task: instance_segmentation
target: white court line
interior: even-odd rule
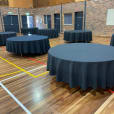
[[[6,87],[1,83],[8,80],[11,79],[21,76],[24,74],[26,74],[24,71],[23,73],[15,75],[15,76],[5,79],[1,81],[0,80],[0,85],[12,98],[24,111],[28,114],[33,114],[19,101]],[[46,66],[47,65],[42,65],[44,66],[38,67],[36,68],[28,71],[28,72],[32,72],[36,70],[38,70],[42,68],[45,68]]]
[[[18,74],[14,76],[0,81],[1,82],[7,81],[7,80],[15,78],[27,73],[24,72],[19,74]],[[42,65],[44,66],[38,67],[36,68],[28,71],[28,72],[32,72],[36,70],[38,70],[42,68],[45,68],[46,66],[47,65]]]
[[[18,105],[28,114],[32,114],[20,101],[7,89],[0,81],[0,86],[7,92]]]
[[[109,106],[109,104],[114,98],[114,94],[113,94],[101,105],[102,106],[98,108],[98,110],[93,114],[101,114],[104,109]]]

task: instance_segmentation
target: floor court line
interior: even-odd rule
[[[6,62],[15,67],[23,72],[24,72],[30,76],[34,77],[36,76],[26,70],[22,68],[11,62],[4,58],[0,56],[0,60],[1,59]]]
[[[41,76],[45,75],[49,73],[49,71],[48,71],[46,72],[45,72],[35,76],[34,78],[37,78]]]
[[[6,87],[1,83],[3,82],[17,77],[22,76],[24,76],[21,74],[27,74],[24,72],[22,73],[17,75],[3,80],[1,82],[0,80],[0,85],[10,96],[11,97],[12,97],[15,102],[17,102],[18,105],[28,114],[33,114],[19,101]],[[44,65],[42,66],[31,70],[28,72],[33,72],[33,71],[41,69],[46,67],[46,65]]]
[[[16,78],[25,74],[27,73],[24,72],[19,74],[18,74],[12,77],[2,80],[0,81],[3,82],[4,82],[11,79]],[[46,68],[46,65],[43,65],[43,66],[35,68],[36,69],[29,70],[29,72],[34,72],[32,71],[43,69],[41,68]]]
[[[10,96],[22,109],[28,114],[32,114],[20,101],[7,89],[2,83],[1,81],[0,84],[0,85]]]
[[[24,56],[26,59],[33,61],[42,65],[47,65],[43,62],[39,61],[39,60],[28,57]]]
[[[26,73],[30,75],[33,76],[33,75],[30,74],[29,72],[30,72],[34,71],[38,69],[40,69],[46,67],[46,64],[34,59],[30,58],[28,59],[31,60],[44,65],[44,66],[36,68],[32,70],[31,70],[28,72],[28,71],[25,70],[20,67],[19,67],[16,65],[1,57],[0,56],[1,59],[12,65],[21,70],[21,71],[20,71],[15,72],[3,75],[0,75],[0,77],[3,76],[10,75],[21,72],[22,71],[25,72],[20,74],[19,74],[15,76],[8,78],[4,80],[0,81],[0,86],[11,96],[9,97],[13,97],[12,98],[24,111],[28,114],[33,114],[18,100],[5,86],[1,83],[3,82],[10,79],[15,78],[21,75]],[[42,73],[36,76],[34,74],[35,79],[36,78],[37,78],[46,74],[50,72],[47,72],[49,71]],[[3,49],[2,48],[2,50],[3,50]]]
[[[39,60],[31,58],[27,58],[25,55],[24,57],[30,60],[43,65],[47,65]],[[1,47],[2,52],[3,51],[6,51],[4,47]],[[31,63],[34,64],[36,63]]]
[[[101,114],[104,108],[106,108],[109,104],[114,98],[114,94],[113,94],[102,104],[94,114]]]
[[[8,73],[1,75],[0,74],[0,78],[3,77],[4,77],[15,74],[22,72],[20,71],[15,71],[17,72]]]
[[[0,60],[1,59],[6,62],[15,67],[23,72],[24,72],[30,76],[34,77],[34,78],[38,77],[37,78],[40,76],[44,75],[44,73],[43,73],[39,75],[35,75],[22,68],[11,62],[4,58],[0,56]],[[45,74],[48,73],[50,72],[45,72]]]
[[[31,58],[27,58],[25,55],[24,57],[28,59],[37,63],[39,63],[43,65],[47,65],[44,63],[39,61],[39,60]],[[0,48],[2,51],[6,51],[4,47],[2,47]],[[30,64],[34,64],[36,63],[32,63]]]
[[[110,90],[107,91],[111,93],[114,94],[114,91],[110,89]]]
[[[49,73],[49,71],[45,72],[35,76],[36,75],[34,75],[28,71],[20,67],[19,67],[11,62],[1,57],[0,56],[1,59],[14,66],[27,74],[35,78],[37,78],[44,75]],[[110,90],[111,93],[114,93],[114,91]]]

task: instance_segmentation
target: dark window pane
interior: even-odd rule
[[[44,24],[47,24],[47,15],[44,15]]]

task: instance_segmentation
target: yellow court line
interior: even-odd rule
[[[46,74],[50,72],[45,72],[41,74],[37,75],[36,76],[24,69],[11,62],[4,58],[0,56],[0,60],[1,59],[11,65],[15,67],[23,72],[24,72],[30,76],[34,77],[34,78],[38,77],[37,78]]]
[[[35,78],[37,78],[44,75],[49,73],[49,71],[42,73],[34,77]]]
[[[11,75],[16,74],[22,71],[15,71],[17,72],[8,73],[1,75],[0,76],[1,77],[3,77]]]

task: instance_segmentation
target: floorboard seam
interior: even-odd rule
[[[112,100],[113,98],[114,100],[114,94],[112,94],[101,106],[94,114],[100,114],[107,106]]]
[[[10,96],[22,109],[28,114],[32,114],[20,101],[7,89],[2,83],[1,81],[0,84],[0,85]]]

